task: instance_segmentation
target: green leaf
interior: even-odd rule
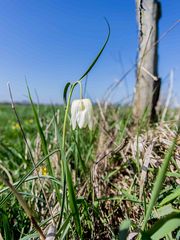
[[[110,34],[110,26],[106,18],[105,19],[108,29],[108,32],[105,42],[103,46],[99,52],[96,57],[93,61],[92,63],[86,71],[80,78],[79,81],[83,79],[91,70],[96,63],[99,58],[101,55],[107,44],[109,40]]]
[[[119,228],[119,234],[118,239],[121,240],[126,240],[129,232],[129,229],[131,225],[131,221],[129,220],[124,220],[121,224]]]
[[[174,209],[171,204],[167,204],[169,205],[166,205],[155,210],[152,214],[152,218],[160,218],[165,216],[166,215],[173,213],[177,213],[179,212],[180,214],[180,210]]]
[[[118,172],[119,172],[119,171],[121,167],[119,167],[114,170],[110,172],[104,177],[104,181],[109,181],[110,178]]]
[[[69,81],[65,86],[64,88],[63,97],[64,103],[66,107],[67,104],[67,93],[68,89],[71,84]]]
[[[148,220],[150,216],[154,206],[155,206],[156,202],[161,190],[163,183],[165,179],[167,170],[176,144],[178,134],[177,134],[173,141],[171,146],[169,148],[165,156],[165,158],[160,169],[159,168],[158,174],[156,178],[152,192],[151,198],[149,204],[147,208],[146,214],[142,225],[142,230],[144,230],[146,226]],[[179,132],[179,129],[178,130]]]
[[[2,212],[4,213],[1,212],[2,215],[1,215],[3,227],[4,233],[4,239],[7,240],[12,239],[11,233],[11,229],[8,221],[8,215],[7,217],[6,213]]]
[[[180,239],[180,231],[179,229],[176,235],[176,238],[177,240]]]
[[[163,199],[159,205],[162,206],[172,201],[178,197],[180,197],[180,187],[177,187],[174,191]]]
[[[164,217],[155,223],[150,230],[145,233],[145,235],[149,236],[151,240],[157,240],[162,238],[169,234],[173,231],[179,227],[180,227],[180,213],[173,213]]]
[[[61,239],[65,239],[66,236],[70,227],[71,220],[72,214],[70,214],[63,223],[57,234],[58,236],[60,232],[61,233],[60,238]]]
[[[39,236],[38,233],[34,233],[27,235],[19,239],[22,240],[28,240],[33,238],[37,238]]]
[[[125,195],[125,199],[129,200],[130,201],[140,202],[135,195],[134,195],[130,193],[126,190],[122,189],[122,193],[124,197]]]
[[[68,187],[69,201],[70,206],[73,217],[76,225],[76,229],[79,236],[81,239],[82,235],[80,220],[79,213],[77,204],[75,194],[73,183],[71,173],[67,162],[65,162],[65,166],[67,182]]]
[[[167,172],[166,175],[167,177],[171,177],[180,178],[180,173],[174,172]]]
[[[43,130],[40,123],[39,117],[34,104],[31,96],[30,90],[27,84],[27,88],[29,97],[31,104],[35,119],[38,131],[41,139],[43,151],[43,152],[46,156],[48,154],[47,145],[47,144]],[[51,171],[53,170],[49,169],[47,169]],[[48,166],[50,164],[49,162]]]

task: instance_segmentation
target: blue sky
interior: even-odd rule
[[[104,16],[107,18],[111,26],[111,34],[109,42],[104,52],[94,68],[88,76],[87,89],[87,96],[93,98],[93,100],[102,99],[107,88],[135,63],[137,51],[137,30],[135,10],[135,0],[120,0],[85,0],[28,0],[0,0],[0,101],[9,101],[9,94],[7,88],[7,82],[10,82],[15,100],[20,101],[27,100],[27,93],[25,81],[26,77],[34,98],[37,91],[41,103],[61,103],[62,99],[63,89],[66,83],[75,81],[82,75],[94,58],[104,42],[107,32],[107,28],[104,20]],[[161,77],[164,78],[173,67],[175,69],[174,92],[180,102],[180,57],[180,23],[178,26],[172,31],[160,42],[159,53],[160,57],[159,72]],[[180,0],[162,0],[162,17],[160,21],[160,35],[164,33],[176,20],[180,18]],[[132,94],[135,82],[134,70],[119,86],[113,94],[112,101],[121,103],[128,94]],[[162,97],[166,95],[168,83],[168,79],[163,80]]]

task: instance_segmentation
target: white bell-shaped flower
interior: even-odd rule
[[[79,128],[84,128],[88,126],[91,131],[93,127],[93,109],[92,104],[90,100],[91,99],[78,99],[73,101],[71,107],[71,119],[72,129],[74,130],[78,124]]]

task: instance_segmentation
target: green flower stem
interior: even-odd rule
[[[83,99],[83,93],[82,82],[81,81],[77,81],[80,87],[80,99]]]
[[[66,106],[64,120],[63,126],[62,143],[61,151],[62,157],[62,171],[63,187],[63,192],[61,208],[60,218],[58,226],[58,229],[61,226],[64,209],[66,188],[66,176],[65,171],[66,167],[65,166],[66,162],[65,147],[66,130],[68,115],[72,94],[75,87],[78,83],[76,81],[72,86],[71,84],[70,92],[68,97],[68,101]]]
[[[70,93],[69,93],[67,105],[66,107],[64,120],[63,127],[62,143],[62,151],[66,152],[65,151],[65,144],[66,128],[67,123],[69,108],[70,108],[70,104],[73,91],[75,87],[79,82],[80,85],[79,81],[71,85]],[[82,93],[82,86],[81,84],[80,90]]]

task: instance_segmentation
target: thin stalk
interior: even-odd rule
[[[83,99],[83,95],[82,82],[80,81],[78,81],[78,83],[80,87],[80,99]]]
[[[62,166],[63,182],[63,191],[61,207],[61,211],[60,218],[58,226],[58,229],[61,225],[63,216],[65,200],[66,190],[66,183],[65,166],[66,162],[65,149],[65,142],[66,132],[66,128],[68,116],[69,109],[70,107],[70,103],[72,95],[74,89],[77,84],[77,82],[72,85],[71,86],[70,92],[69,94],[68,101],[66,106],[64,120],[63,125],[62,142],[61,152],[62,154]]]
[[[63,196],[61,208],[61,213],[58,227],[61,226],[62,219],[63,215],[65,202],[66,192],[66,182],[67,180],[68,190],[69,204],[71,209],[76,227],[77,232],[81,240],[82,238],[82,234],[80,220],[78,208],[77,206],[75,193],[72,178],[71,173],[69,168],[68,163],[66,159],[65,148],[66,132],[68,116],[69,112],[72,94],[75,87],[79,82],[75,82],[75,83],[71,85],[70,92],[68,98],[67,104],[65,112],[63,128],[62,141],[62,162],[63,182]]]

